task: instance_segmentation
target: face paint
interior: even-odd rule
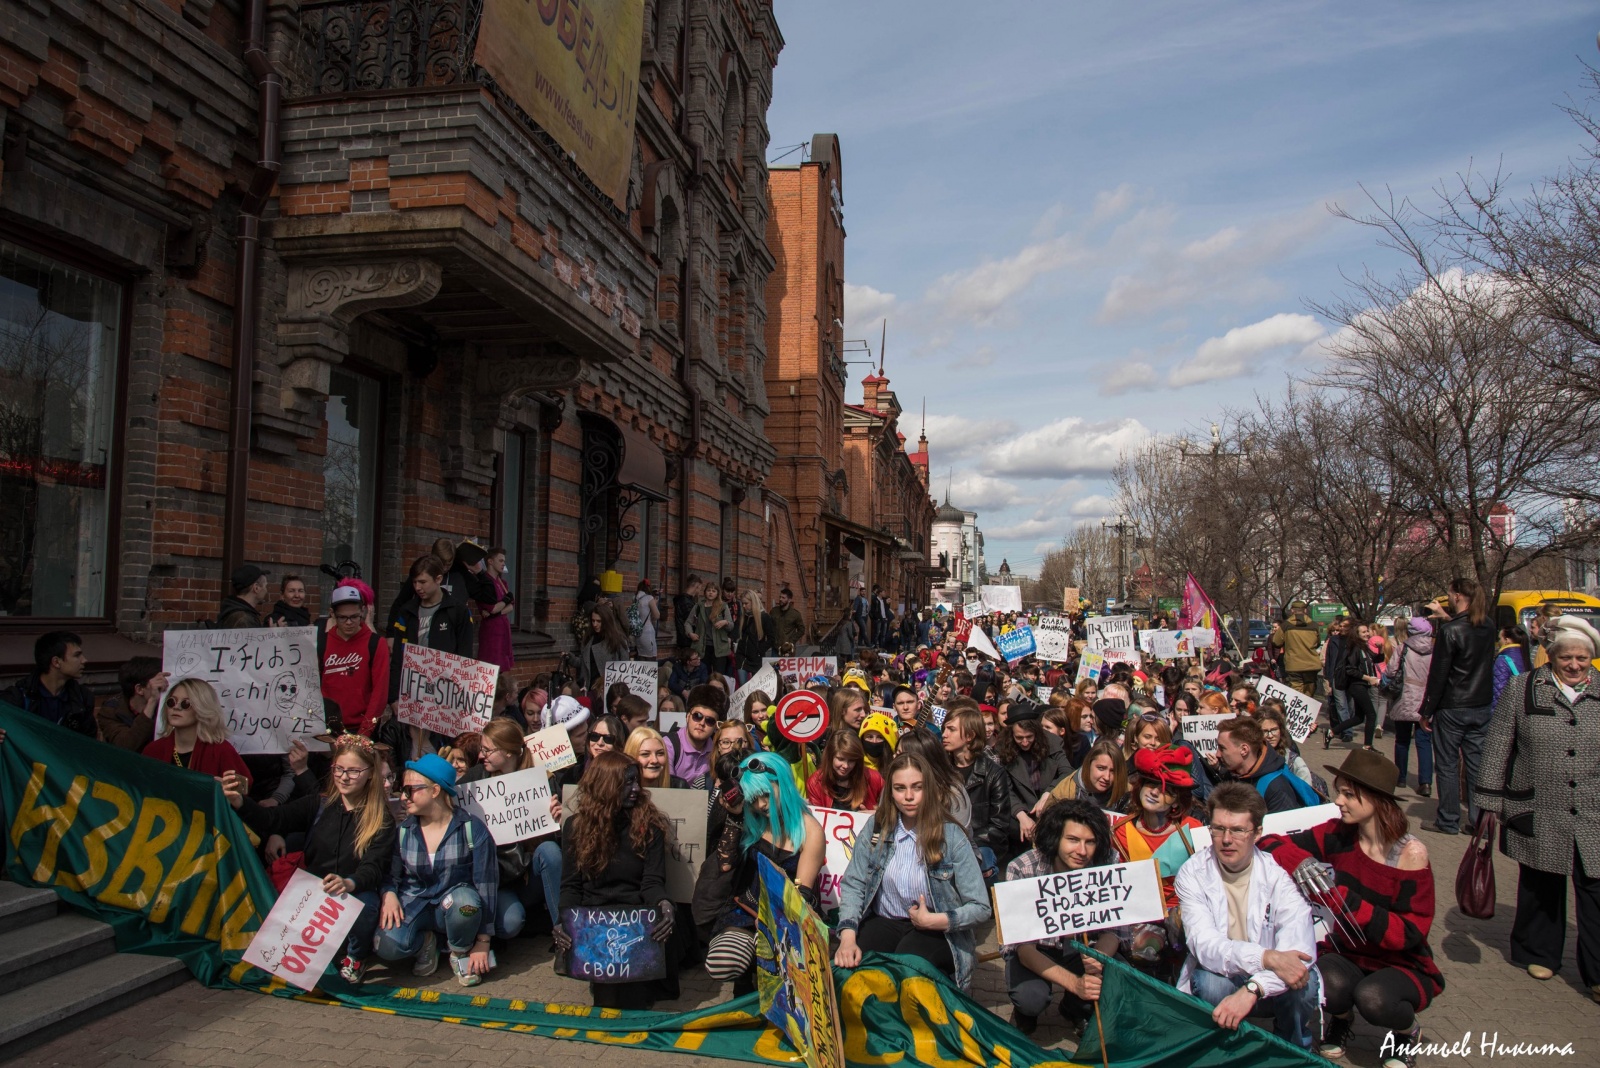
[[[624,808],[629,809],[635,807],[639,799],[640,789],[640,771],[637,765],[630,765],[625,770],[622,797],[622,804]]]

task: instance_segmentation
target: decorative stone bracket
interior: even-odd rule
[[[454,394],[458,399],[449,412],[441,460],[446,492],[455,499],[472,500],[494,482],[496,457],[504,452],[506,435],[514,426],[522,398],[535,391],[569,388],[577,383],[583,366],[579,358],[558,345],[528,346],[466,346],[453,362],[459,377]]]

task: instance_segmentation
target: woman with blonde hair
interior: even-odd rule
[[[395,824],[389,809],[382,771],[384,755],[388,748],[359,734],[345,734],[332,739],[332,761],[325,790],[307,793],[279,807],[263,807],[247,797],[242,781],[229,776],[224,780],[224,795],[246,825],[262,839],[297,832],[306,833],[302,864],[305,871],[322,879],[324,892],[336,895],[353,894],[364,906],[347,938],[338,972],[348,982],[360,985],[380,916],[379,891],[390,864],[395,840]]]
[[[761,669],[763,658],[774,654],[776,648],[773,639],[775,627],[771,616],[765,610],[761,596],[753,589],[746,588],[739,597],[742,608],[739,634],[736,640],[735,659],[740,683],[747,681],[750,676]]]
[[[659,731],[647,725],[635,728],[628,736],[623,750],[624,754],[640,766],[640,784],[647,789],[664,788],[682,789],[689,786],[686,780],[670,774],[670,763],[666,743]]]
[[[179,767],[213,776],[234,772],[248,781],[251,776],[242,758],[228,740],[228,731],[217,695],[211,684],[202,679],[188,678],[174,684],[164,700],[164,728],[161,734],[142,750],[144,755]]]

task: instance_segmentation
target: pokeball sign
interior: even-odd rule
[[[801,690],[788,694],[777,703],[775,715],[778,731],[789,741],[802,744],[816,741],[824,735],[829,725],[830,710],[826,701],[813,691]]]

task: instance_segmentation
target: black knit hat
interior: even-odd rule
[[[1043,716],[1043,707],[1028,699],[1019,699],[1012,702],[1007,708],[1006,719],[1008,724],[1014,724],[1022,722],[1039,721]]]

